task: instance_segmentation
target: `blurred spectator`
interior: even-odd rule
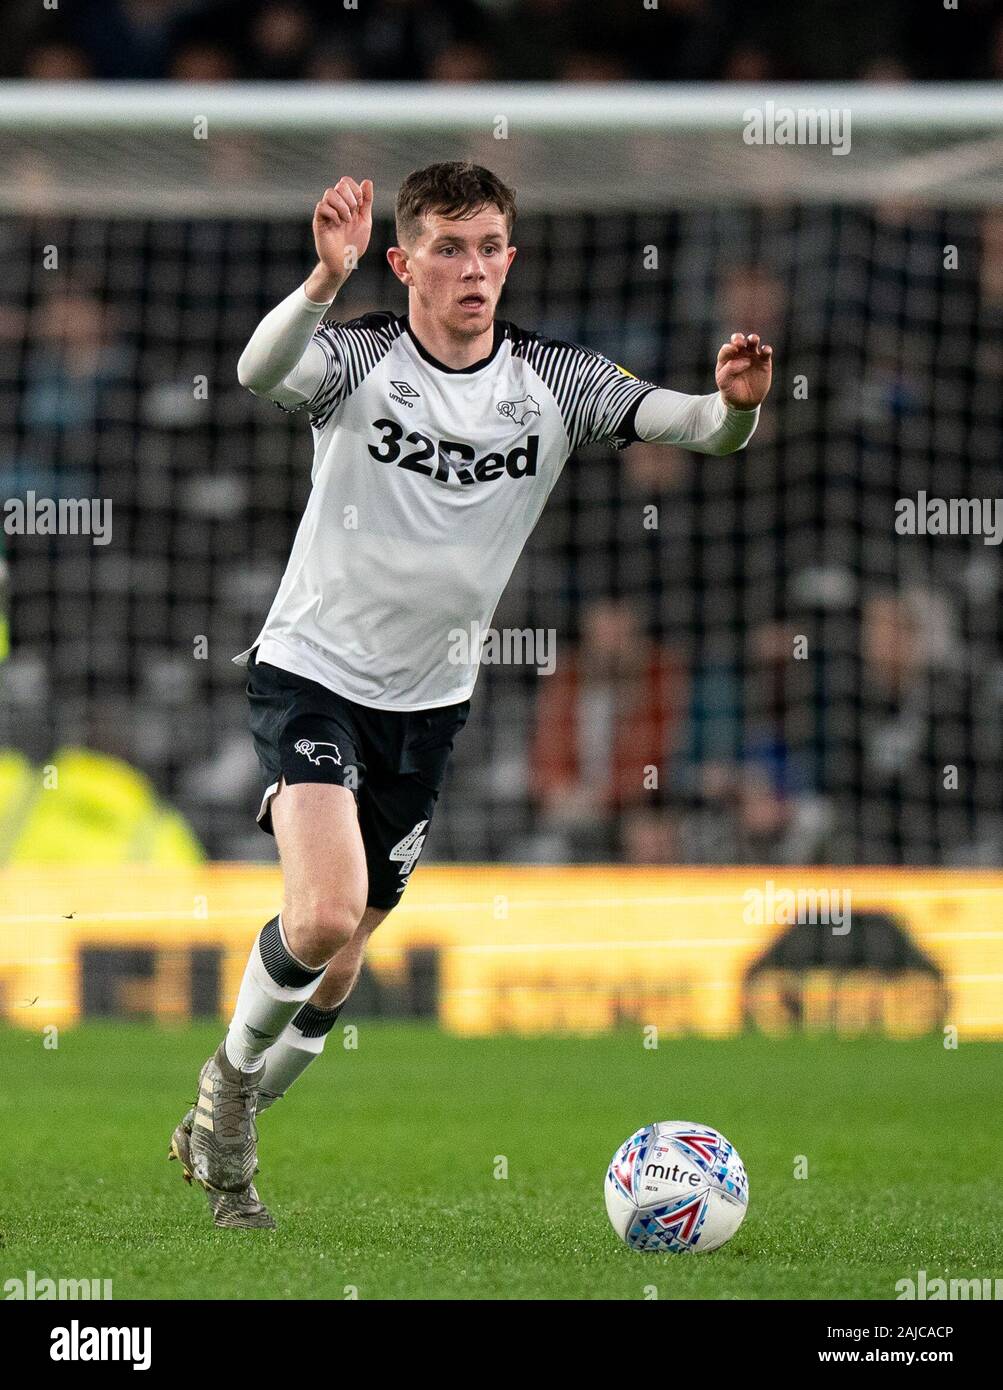
[[[668,808],[653,803],[651,807],[636,807],[628,809],[623,816],[620,829],[619,858],[625,863],[637,865],[662,865],[680,862],[682,856],[678,821]]]
[[[973,679],[969,657],[962,644],[956,614],[946,595],[923,586],[873,592],[862,605],[860,633],[860,717],[844,768],[832,767],[829,778],[842,789],[839,836],[861,863],[886,862],[892,845],[892,863],[925,863],[931,839],[946,863],[997,862],[1001,846],[980,841],[970,770],[977,764],[976,748],[980,748],[984,774],[989,771],[990,740],[982,738],[979,725],[995,717]],[[969,769],[963,777],[950,777],[949,769]]]
[[[429,67],[428,76],[431,81],[460,83],[489,81],[495,78],[491,53],[484,45],[468,41],[456,41],[449,44],[435,55]]]
[[[22,409],[25,424],[32,430],[52,430],[60,433],[93,429],[102,412],[104,393],[122,373],[122,355],[114,344],[109,314],[99,299],[82,287],[68,287],[41,302],[31,317],[32,343],[28,346]]]
[[[276,3],[272,0],[259,5],[252,21],[250,41],[249,66],[256,76],[271,80],[299,78],[304,75],[310,51],[316,42],[316,34],[311,17],[303,7],[292,0]]]
[[[547,828],[610,832],[614,815],[627,806],[643,806],[657,785],[679,716],[683,679],[677,658],[666,646],[650,640],[644,633],[636,605],[625,599],[606,598],[587,605],[583,618],[581,642],[571,655],[560,660],[554,674],[541,680],[531,757],[532,786]]]
[[[993,208],[986,212],[981,218],[981,241],[980,274],[982,293],[985,303],[999,310],[1003,305],[1003,208]]]
[[[78,45],[62,42],[50,42],[40,44],[30,50],[25,61],[24,76],[38,81],[82,81],[95,76],[87,55]]]
[[[613,53],[574,48],[560,59],[556,74],[557,80],[563,82],[600,83],[622,81],[630,76],[623,60]]]
[[[763,623],[749,632],[744,673],[724,662],[706,661],[694,674],[686,731],[679,757],[670,770],[669,782],[676,794],[687,799],[690,809],[685,831],[687,859],[715,861],[720,855],[744,862],[809,862],[824,817],[814,792],[803,747],[808,731],[800,732],[797,747],[791,737],[792,711],[810,708],[811,672],[806,663],[795,659],[796,631],[786,623]]]
[[[171,62],[169,77],[181,82],[224,82],[234,80],[238,75],[238,69],[232,55],[219,45],[208,42],[193,41],[182,46]]]
[[[91,494],[94,486],[94,455],[96,439],[116,413],[116,397],[125,375],[126,361],[102,302],[82,286],[69,284],[64,290],[44,296],[32,310],[0,312],[0,339],[13,338],[17,347],[4,355],[16,373],[19,386],[16,403],[12,399],[9,419],[17,428],[0,436],[0,496],[24,496],[29,489],[54,498]]]
[[[886,55],[869,60],[859,74],[859,80],[873,84],[892,85],[900,85],[908,83],[912,77],[905,63],[893,56]]]
[[[661,495],[670,493],[681,484],[692,464],[692,455],[683,450],[656,443],[638,442],[625,453],[622,466],[633,491],[646,501],[653,501]]]
[[[732,49],[726,56],[721,76],[724,80],[742,83],[753,83],[770,81],[776,77],[775,64],[770,54],[762,48],[756,47],[750,44],[740,44]]]
[[[307,80],[326,82],[352,82],[360,80],[363,74],[352,52],[345,46],[329,44],[313,50],[308,58],[304,75]]]
[[[750,331],[754,323],[764,338],[775,345],[787,313],[786,295],[783,284],[777,275],[762,263],[745,262],[729,268],[721,278],[718,287],[718,323],[717,332],[722,342],[735,330],[733,325],[747,325],[739,331]]]

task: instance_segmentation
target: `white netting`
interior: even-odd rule
[[[498,104],[488,92],[455,128],[429,132],[369,107],[352,128],[341,96],[321,142],[257,88],[252,111],[235,99],[224,120],[204,91],[189,115],[210,107],[210,140],[201,148],[180,119],[181,94],[159,114],[52,106],[49,125],[0,101],[0,164],[30,170],[4,187],[0,495],[110,498],[114,540],[96,547],[87,536],[7,536],[13,650],[4,670],[0,739],[41,760],[54,745],[80,741],[119,752],[152,774],[218,856],[266,855],[269,844],[253,825],[257,786],[240,674],[228,659],[255,635],[281,574],[309,482],[310,431],[239,389],[235,361],[257,319],[303,278],[312,263],[308,213],[322,186],[344,171],[373,176],[383,197],[372,248],[338,304],[342,317],[405,302],[382,257],[391,235],[388,202],[400,175],[431,157],[473,155],[514,180],[524,208],[503,314],[518,323],[598,348],[637,373],[683,390],[710,390],[715,349],[731,330],[758,328],[776,345],[778,379],[753,448],[727,461],[639,445],[621,456],[594,449],[571,460],[496,616],[496,626],[555,628],[560,636],[554,677],[506,665],[485,668],[429,845],[436,857],[999,863],[1000,855],[1000,549],[979,534],[898,534],[899,498],[992,499],[1000,492],[1003,214],[995,207],[1000,123],[984,93],[928,103],[927,121],[889,96],[855,120],[852,153],[745,146],[712,95],[673,118],[650,90],[631,114],[611,100],[591,125],[579,94],[546,120],[510,109],[507,141],[477,123]],[[658,788],[617,776],[626,748],[650,750]],[[616,683],[601,677],[613,648],[631,651]],[[207,661],[192,656],[196,636],[209,637]],[[729,95],[729,121],[749,99]]]

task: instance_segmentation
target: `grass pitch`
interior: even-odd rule
[[[188,1188],[166,1157],[170,1132],[191,1100],[199,1067],[218,1042],[220,1028],[198,1026],[172,1032],[136,1025],[89,1025],[61,1034],[57,1050],[44,1050],[40,1034],[0,1031],[0,1113],[5,1141],[0,1150],[0,1284],[9,1277],[112,1278],[115,1298],[307,1298],[642,1299],[656,1286],[659,1298],[743,1299],[894,1298],[896,1281],[909,1276],[989,1277],[1003,1275],[1003,1209],[998,1138],[1001,1048],[971,1043],[946,1051],[940,1041],[664,1040],[656,1051],[644,1051],[639,1031],[591,1039],[457,1040],[428,1027],[360,1023],[358,1050],[344,1050],[336,1028],[324,1054],[288,1096],[260,1118],[260,1192],[280,1223],[277,1232],[217,1231],[201,1191]],[[612,1151],[641,1123],[681,1118],[716,1125],[737,1145],[750,1174],[751,1205],[742,1229],[723,1250],[704,1256],[637,1255],[619,1243],[606,1221],[602,1183]],[[794,1177],[800,1155],[807,1161],[807,1178]]]

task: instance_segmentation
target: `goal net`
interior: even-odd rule
[[[722,460],[655,446],[582,450],[569,462],[493,620],[498,632],[554,634],[552,669],[506,658],[485,665],[427,847],[441,860],[943,864],[1001,863],[1001,459],[1000,326],[1003,319],[1003,102],[982,87],[753,89],[315,88],[59,87],[11,83],[0,96],[0,229],[6,273],[1,299],[0,468],[9,653],[0,668],[0,742],[42,763],[53,749],[78,743],[118,754],[150,774],[217,858],[267,858],[273,850],[252,822],[259,789],[235,655],[255,637],[277,587],[310,482],[310,431],[238,387],[235,361],[258,319],[310,271],[312,204],[343,173],[376,181],[374,243],[336,305],[340,318],[406,303],[385,262],[395,187],[410,169],[439,158],[473,157],[518,189],[517,256],[500,311],[514,323],[600,350],[639,376],[688,392],[712,391],[716,349],[733,330],[760,331],[776,348],[776,384],[750,449]],[[62,517],[58,534],[45,534],[44,501]]]

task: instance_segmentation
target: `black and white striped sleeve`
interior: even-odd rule
[[[584,444],[607,443],[616,448],[638,441],[633,420],[641,400],[656,388],[654,384],[637,378],[601,354],[569,343],[535,337],[524,339],[516,349],[545,381],[561,409],[571,452]]]
[[[582,443],[609,443],[618,448],[636,441],[635,416],[641,401],[656,388],[653,383],[642,381],[617,364],[597,353],[583,351],[576,404]]]
[[[321,373],[320,381],[312,395],[306,400],[294,406],[280,404],[280,408],[292,412],[305,408],[309,414],[311,423],[318,427],[327,422],[344,398],[343,391],[346,375],[346,361],[342,339],[343,327],[337,323],[320,323],[311,340],[310,349],[315,363],[319,366]]]
[[[324,428],[338,408],[389,349],[403,330],[403,320],[388,312],[371,313],[345,323],[319,321],[331,305],[308,300],[302,285],[266,315],[253,333],[238,362],[238,380],[256,395],[263,396],[288,413],[306,409],[315,428]]]
[[[320,349],[324,360],[324,375],[313,397],[304,403],[309,412],[311,423],[315,429],[322,429],[328,424],[337,409],[352,393],[388,351],[402,330],[402,324],[394,315],[387,313],[373,313],[347,323],[322,323],[310,341]]]

